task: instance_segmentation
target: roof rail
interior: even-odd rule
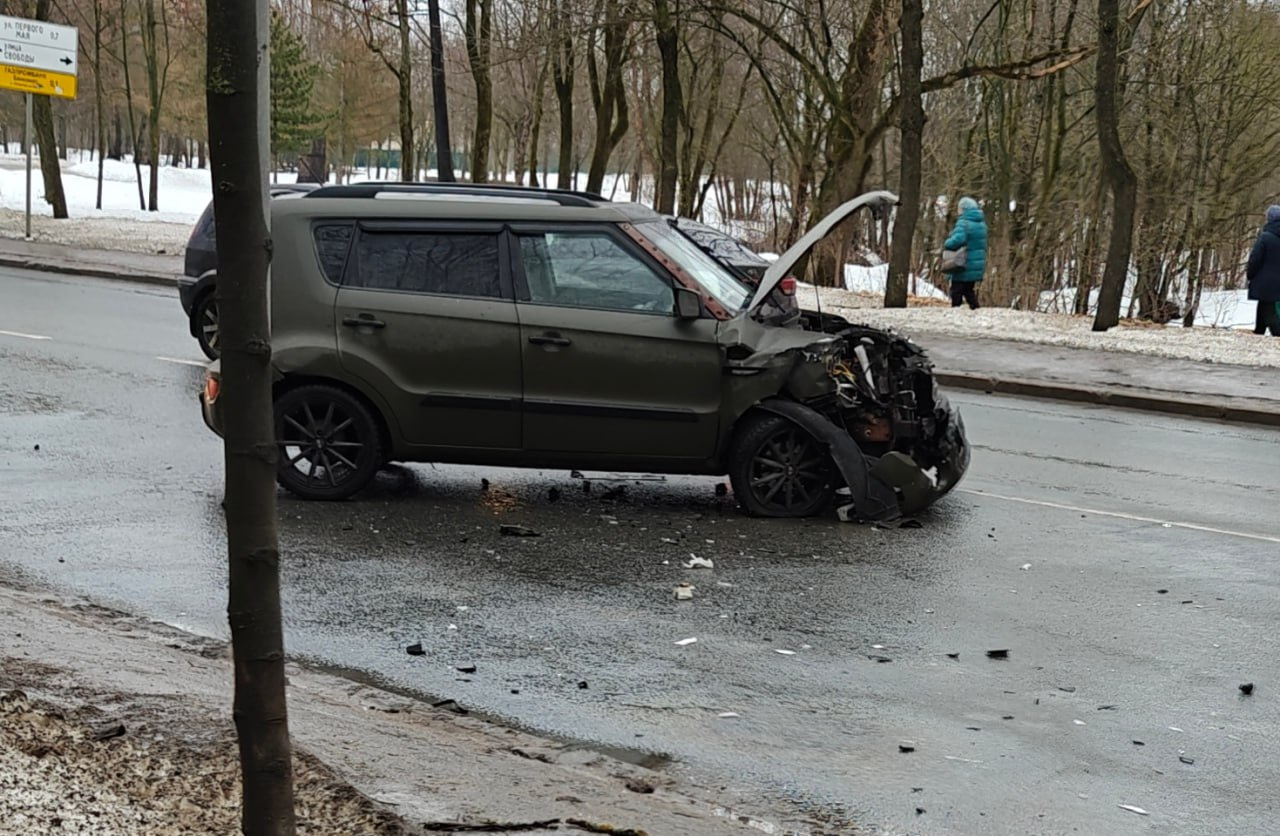
[[[344,185],[326,186],[306,193],[306,198],[375,198],[381,195],[451,195],[475,197],[482,195],[498,198],[510,198],[554,201],[562,206],[589,207],[609,201],[602,196],[587,192],[527,187],[503,184],[448,183],[434,182],[387,182],[376,181]]]

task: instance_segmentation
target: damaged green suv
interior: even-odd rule
[[[888,192],[871,193],[841,206],[764,272],[757,286],[748,284],[650,209],[585,193],[490,186],[371,183],[326,187],[272,206],[274,248],[271,293],[279,483],[305,499],[342,500],[366,486],[384,464],[395,461],[729,475],[737,500],[749,514],[776,517],[812,516],[840,500],[842,517],[887,519],[922,509],[955,487],[967,468],[970,453],[959,416],[937,389],[929,361],[918,347],[900,336],[833,317],[806,315],[789,327],[777,326],[764,312],[799,258],[838,222],[863,207],[876,212],[897,202]],[[217,433],[221,427],[217,362],[201,397],[205,422]]]

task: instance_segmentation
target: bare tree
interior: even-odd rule
[[[889,268],[884,301],[885,307],[906,307],[913,242],[919,214],[923,159],[923,133],[925,121],[922,84],[923,62],[923,0],[903,0],[900,27],[901,130],[902,136],[900,175],[900,203],[896,210]]]
[[[45,200],[51,205],[55,219],[65,219],[69,217],[65,193],[63,188],[57,143],[55,139],[51,97],[44,95],[29,94],[33,96],[32,115],[39,155],[44,187]],[[37,0],[35,7],[35,19],[45,21],[50,20],[52,0]]]
[[[443,41],[439,0],[428,0],[430,65],[431,65],[436,139],[438,179],[445,182],[452,182],[456,179],[454,174],[449,124]]]
[[[170,42],[167,3],[162,2],[157,17],[155,0],[142,0],[142,23],[141,32],[145,73],[147,85],[148,115],[148,151],[151,166],[149,184],[149,211],[159,211],[158,203],[161,129],[161,115],[171,61]]]
[[[493,0],[466,0],[464,30],[465,45],[476,90],[476,113],[472,155],[471,178],[473,182],[482,183],[489,181],[489,159],[493,120],[493,85],[491,72]]]
[[[266,215],[265,108],[259,107],[270,68],[265,0],[207,0],[207,101],[219,270],[217,289],[222,316],[221,393],[225,422],[226,517],[229,565],[228,615],[232,636],[235,676],[234,718],[238,732],[243,790],[242,831],[249,836],[291,836],[295,831],[291,753],[286,707],[283,633],[281,621],[275,475],[277,455],[272,403],[272,376],[267,284],[271,245]]]
[[[597,0],[593,14],[595,23],[590,27],[586,55],[591,98],[596,118],[595,138],[586,187],[587,191],[598,193],[602,188],[606,169],[613,152],[629,129],[629,118],[623,69],[629,55],[631,22],[622,6],[621,0]],[[597,39],[602,38],[601,50],[604,66],[600,67],[597,52]]]

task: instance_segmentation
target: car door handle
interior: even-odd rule
[[[362,314],[356,317],[347,316],[342,319],[342,325],[350,327],[367,327],[376,329],[380,329],[386,326],[385,322],[377,319],[369,314]]]
[[[542,335],[532,336],[528,338],[528,342],[535,345],[545,345],[562,347],[566,347],[572,345],[572,340],[553,333],[548,333]]]

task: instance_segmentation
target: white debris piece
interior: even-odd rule
[[[712,560],[707,558],[703,558],[690,554],[690,560],[682,564],[684,568],[689,569],[703,568],[710,569],[714,568],[714,564]]]
[[[1126,811],[1134,813],[1141,816],[1149,816],[1150,814],[1143,808],[1132,805],[1124,804],[1119,804],[1119,808]]]
[[[687,646],[697,642],[699,640],[695,637],[691,638],[688,638],[676,641],[674,644],[678,646]]]
[[[692,584],[683,583],[674,586],[674,595],[677,600],[688,600],[693,598],[695,588]]]
[[[782,655],[796,655],[796,651],[791,650],[787,649],[775,649],[775,653]]]
[[[1026,564],[1021,565],[1020,570],[1025,571],[1029,571],[1031,567],[1031,563],[1026,563]]]
[[[733,718],[737,718],[741,716],[739,713],[733,712],[723,712],[718,714],[718,717],[724,719]]]

